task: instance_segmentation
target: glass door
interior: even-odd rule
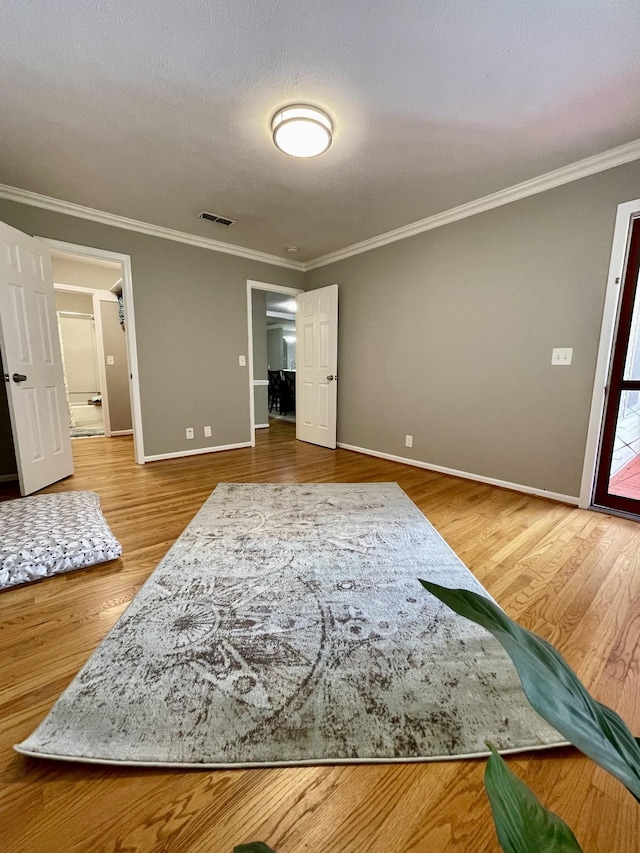
[[[619,313],[613,348],[609,381],[606,396],[604,417],[593,502],[595,506],[635,515],[640,519],[640,291],[638,284],[640,265],[640,217],[632,220],[626,264],[621,283],[622,290]]]

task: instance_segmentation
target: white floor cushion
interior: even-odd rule
[[[98,495],[92,492],[78,491],[27,497],[0,503],[0,589],[36,580],[53,575],[115,559],[121,555],[122,547],[111,531],[102,513]]]

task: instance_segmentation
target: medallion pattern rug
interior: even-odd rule
[[[169,552],[38,729],[15,749],[30,756],[105,763],[213,767],[365,761],[415,761],[487,754],[485,739],[503,750],[521,750],[561,744],[563,739],[530,708],[513,667],[502,647],[483,629],[457,616],[419,586],[418,577],[487,594],[405,493],[394,483],[370,484],[220,484]]]

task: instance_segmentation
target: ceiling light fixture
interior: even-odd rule
[[[331,146],[333,125],[331,120],[327,114],[317,108],[306,105],[292,105],[279,110],[274,116],[271,123],[274,145],[284,153],[294,157],[303,158],[315,157],[325,152]]]

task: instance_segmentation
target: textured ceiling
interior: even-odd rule
[[[169,0],[5,0],[0,11],[0,182],[124,216],[301,261],[305,261],[424,218],[640,137],[640,3],[636,0],[375,0],[259,0],[191,0],[187,4]],[[302,100],[327,109],[335,123],[334,145],[326,155],[308,162],[286,158],[270,141],[269,121],[277,107]],[[230,230],[194,218],[202,208],[239,220]],[[295,256],[285,253],[290,244],[300,248]]]

